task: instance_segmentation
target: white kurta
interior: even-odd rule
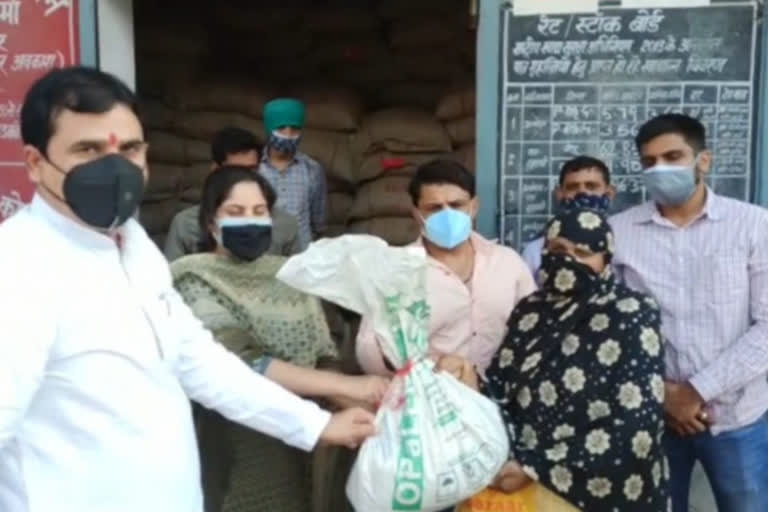
[[[213,340],[173,289],[167,263],[141,227],[132,219],[122,229],[122,250],[111,240],[59,214],[39,197],[0,227],[0,494],[1,512],[202,512],[198,454],[188,398],[218,411],[228,418],[274,436],[294,446],[309,450],[315,445],[329,418],[328,413],[288,392],[254,372]]]

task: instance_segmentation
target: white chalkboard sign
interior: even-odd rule
[[[501,199],[501,231],[508,245],[518,247],[538,235],[557,206],[552,194],[562,164],[574,156],[585,154],[599,157],[609,165],[619,193],[613,208],[617,212],[646,200],[639,174],[641,169],[634,139],[640,124],[661,113],[682,112],[700,119],[707,126],[708,146],[715,155],[710,183],[718,193],[744,200],[750,199],[754,157],[757,8],[754,2],[734,2],[696,8],[604,9],[598,13],[514,17],[510,8],[504,13],[502,82]]]

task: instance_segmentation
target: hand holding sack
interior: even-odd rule
[[[290,259],[278,274],[278,278],[297,289],[323,298],[368,317],[382,341],[382,350],[389,361],[401,368],[393,380],[376,417],[377,435],[364,442],[347,484],[347,494],[355,509],[362,512],[393,511],[439,511],[465,500],[490,484],[508,458],[508,439],[498,409],[492,402],[445,373],[434,373],[434,363],[426,358],[429,309],[426,300],[426,252],[418,247],[394,248],[376,237],[349,235],[313,243],[307,251]]]

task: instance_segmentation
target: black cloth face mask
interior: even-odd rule
[[[55,169],[65,175],[63,186],[63,198],[43,184],[46,189],[57,198],[66,203],[83,222],[92,227],[103,229],[111,229],[123,225],[137,210],[143,199],[145,185],[143,169],[119,154],[110,154],[88,162],[74,166],[67,172],[48,160]]]
[[[270,249],[272,239],[272,226],[271,221],[259,218],[244,219],[234,218],[223,218],[217,222],[220,232],[216,240],[236,258],[248,262],[256,260]]]

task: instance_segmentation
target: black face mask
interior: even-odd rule
[[[66,203],[83,222],[93,227],[104,229],[109,229],[123,225],[137,210],[143,199],[145,183],[142,169],[121,155],[111,154],[92,161],[72,167],[68,173],[48,160],[54,168],[65,175],[63,186],[63,198],[43,184],[48,191],[60,200]]]
[[[571,296],[591,292],[599,282],[599,276],[588,266],[577,261],[571,256],[552,252],[545,250],[542,256],[539,278],[542,284],[542,289],[550,291],[567,296]]]
[[[253,261],[263,255],[269,250],[272,240],[272,228],[271,224],[250,221],[240,222],[234,219],[222,219],[219,223],[219,228],[221,233],[219,243],[235,257],[241,260],[248,261]]]

